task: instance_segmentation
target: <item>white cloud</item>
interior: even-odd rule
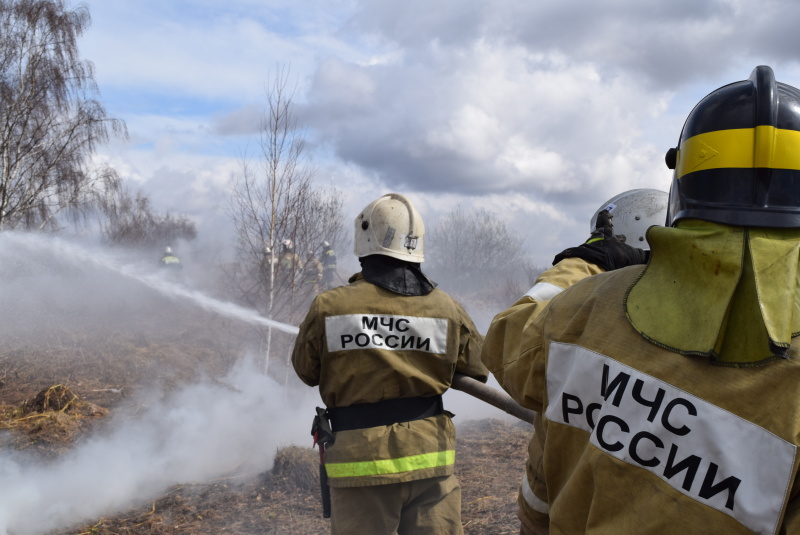
[[[151,93],[151,100],[164,93],[216,99],[228,102],[240,100],[254,101],[261,98],[270,71],[279,63],[291,63],[298,73],[311,72],[318,56],[333,53],[350,56],[350,48],[346,42],[331,35],[338,27],[338,2],[317,1],[303,4],[304,9],[291,2],[255,2],[244,0],[223,3],[178,1],[167,4],[150,0],[139,2],[103,2],[91,0],[89,4],[94,23],[82,42],[82,52],[97,65],[97,76],[102,88]]]
[[[570,163],[558,153],[534,146],[518,136],[511,136],[498,158],[501,164],[505,163],[508,167],[502,171],[510,185],[516,189],[525,189],[525,181],[533,177],[540,177],[541,190],[545,192],[560,191],[571,191],[575,185],[564,179],[571,174]]]
[[[799,8],[787,0],[746,0],[678,1],[663,5],[625,0],[567,3],[550,0],[527,2],[519,0],[378,3],[357,0],[319,1],[300,5],[287,0],[214,2],[92,2],[93,24],[81,50],[97,65],[98,81],[112,111],[127,121],[132,139],[127,149],[115,149],[114,162],[176,209],[198,211],[212,205],[199,197],[221,197],[219,177],[232,171],[234,161],[254,138],[264,101],[264,88],[278,64],[289,64],[297,82],[296,115],[309,129],[310,145],[326,170],[322,182],[333,180],[349,197],[344,210],[356,210],[387,190],[417,194],[434,217],[453,204],[478,204],[488,197],[525,197],[532,205],[547,206],[570,222],[551,232],[554,241],[575,242],[583,230],[583,210],[594,211],[596,203],[632,187],[669,187],[662,154],[675,143],[686,115],[700,98],[718,86],[743,78],[759,63],[773,65],[780,81],[800,85],[800,67],[790,44],[799,39],[789,26]]]
[[[592,65],[568,63],[561,57],[530,53],[519,47],[504,50],[481,42],[471,52],[435,50],[412,62],[410,58],[376,67],[343,66],[341,61],[330,60],[316,75],[308,118],[341,158],[375,171],[387,183],[438,194],[455,190],[469,195],[509,189],[545,196],[552,192],[577,192],[604,182],[596,161],[629,159],[629,166],[637,176],[645,174],[652,166],[629,149],[642,137],[642,124],[666,109],[667,95],[654,95],[643,87],[617,78],[605,79]],[[331,70],[352,73],[344,83],[370,89],[359,99],[350,98],[359,91],[347,91],[341,103],[335,102],[341,76],[330,77]],[[314,95],[325,95],[324,105],[315,106]],[[412,88],[408,78],[425,81],[424,85]],[[389,103],[382,107],[374,106],[374,101]]]

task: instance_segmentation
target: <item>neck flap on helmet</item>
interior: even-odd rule
[[[734,227],[698,220],[681,221],[678,228],[651,227],[647,238],[651,246],[651,260],[642,275],[627,293],[625,301],[626,314],[632,326],[648,340],[669,350],[686,355],[707,356],[714,364],[738,367],[756,366],[788,355],[792,338],[800,334],[800,229],[765,229]]]
[[[388,256],[376,254],[359,258],[362,268],[362,275],[368,282],[398,294],[410,296],[416,296],[427,295],[436,287],[436,283],[423,274],[418,264],[396,259]]]

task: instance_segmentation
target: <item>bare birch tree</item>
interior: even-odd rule
[[[239,300],[270,318],[295,325],[300,322],[318,288],[313,282],[305,279],[304,266],[308,252],[318,253],[323,239],[335,244],[342,242],[342,196],[336,189],[322,190],[315,188],[313,182],[314,169],[306,155],[305,132],[297,123],[293,110],[294,89],[289,86],[289,69],[280,66],[266,91],[266,105],[261,124],[257,158],[242,157],[240,174],[232,178],[229,211],[237,232],[237,261],[228,275]],[[271,353],[272,331],[267,333],[267,355]],[[279,352],[283,353],[293,340],[283,340]],[[292,243],[292,251],[287,253],[282,244],[287,240]]]
[[[179,241],[191,241],[197,237],[196,225],[184,215],[174,215],[170,213],[159,213],[152,206],[149,197],[141,191],[135,191],[121,184],[115,187],[106,189],[96,202],[100,212],[99,222],[102,239],[108,244],[149,251],[163,250],[165,246],[174,245]]]
[[[95,98],[97,92],[92,65],[80,58],[76,40],[90,24],[89,10],[83,5],[70,11],[63,0],[0,0],[0,228],[41,228],[57,226],[56,217],[66,212],[74,214],[92,203],[94,190],[118,179],[112,170],[92,171],[88,160],[98,144],[107,141],[110,132],[125,133],[124,123],[107,117],[104,107]]]
[[[426,235],[426,255],[425,270],[435,280],[441,282],[442,288],[461,297],[478,295],[485,299],[489,297],[496,298],[508,293],[505,288],[518,286],[518,279],[528,279],[528,272],[538,269],[531,265],[522,248],[523,236],[508,230],[504,222],[493,213],[482,209],[467,210],[459,206],[443,217]]]

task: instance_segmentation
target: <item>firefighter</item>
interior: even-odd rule
[[[180,260],[173,252],[171,246],[166,246],[160,261],[160,266],[163,268],[178,269],[182,269],[182,265]]]
[[[797,453],[800,442],[800,409],[797,402],[800,367],[794,335],[800,332],[800,160],[800,90],[776,81],[771,68],[759,65],[746,80],[723,86],[702,99],[689,114],[675,149],[668,151],[666,160],[673,173],[666,227],[651,227],[646,236],[651,249],[648,265],[625,265],[622,259],[609,271],[573,283],[524,320],[522,301],[492,321],[483,353],[497,379],[515,400],[538,413],[529,466],[531,473],[522,486],[520,503],[521,533],[577,533],[702,534],[800,533],[800,490]],[[568,270],[600,271],[605,268],[569,253],[541,278],[571,282]]]
[[[455,432],[450,413],[443,408],[442,395],[450,386],[456,371],[485,383],[489,373],[480,360],[482,337],[463,308],[433,283],[419,268],[423,261],[424,229],[422,218],[405,196],[391,192],[370,203],[355,219],[354,251],[363,269],[349,279],[349,284],[318,294],[300,327],[291,360],[300,379],[310,386],[318,386],[334,435],[324,452],[325,470],[330,486],[332,506],[332,534],[398,535],[463,534],[460,518],[461,490],[453,471],[455,459]]]
[[[284,239],[281,243],[281,251],[276,263],[276,278],[279,284],[287,286],[292,286],[296,279],[294,278],[300,273],[301,267],[301,263],[300,256],[294,250],[294,243],[289,239]]]
[[[318,293],[320,288],[320,283],[323,273],[323,266],[316,256],[314,250],[307,250],[306,259],[303,265],[302,272],[302,283],[304,287],[314,294]]]
[[[541,274],[532,288],[513,306],[495,317],[486,339],[487,348],[483,355],[483,360],[502,385],[505,373],[511,376],[527,372],[516,367],[524,362],[517,359],[520,347],[512,347],[510,339],[498,340],[498,337],[520,330],[545,308],[550,300],[571,285],[589,276],[604,272],[616,266],[645,263],[649,252],[649,245],[646,240],[646,232],[651,225],[664,225],[666,219],[668,196],[666,192],[654,189],[634,189],[616,195],[601,205],[590,220],[591,235],[586,242],[577,248],[568,249],[556,256],[553,264],[558,266]],[[538,461],[538,436],[534,436],[529,447],[529,455],[518,498],[521,518],[524,523],[526,511],[531,507],[530,502],[537,503],[530,490],[536,477],[536,465],[530,461]],[[542,421],[538,418],[533,425],[539,430]],[[515,338],[514,343],[524,342],[524,338]],[[628,242],[638,244],[634,249]]]
[[[335,276],[336,278],[337,263],[336,254],[330,243],[326,240],[321,243],[322,251],[320,255],[320,261],[323,267],[321,286],[323,290],[328,290],[334,288],[336,285]]]

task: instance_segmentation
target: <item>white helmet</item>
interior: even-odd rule
[[[625,236],[625,243],[634,247],[649,250],[649,245],[646,240],[646,231],[651,226],[656,225],[665,226],[669,193],[654,189],[634,189],[622,193],[611,198],[596,211],[590,222],[590,231],[594,231],[599,211],[608,210],[613,217],[613,231],[616,236]]]
[[[401,194],[389,193],[375,200],[362,210],[355,220],[354,253],[358,257],[379,254],[416,263],[423,262],[424,225],[421,217],[408,199]]]
[[[281,243],[283,247],[287,250],[292,250],[293,248],[293,244],[292,240],[288,239],[284,239]]]
[[[172,254],[172,248],[169,246],[168,245],[165,249],[165,254]]]

